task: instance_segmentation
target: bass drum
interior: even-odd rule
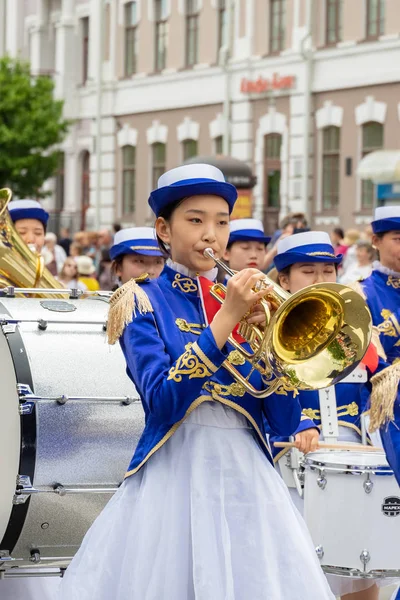
[[[48,567],[66,568],[76,552],[87,530],[121,483],[128,464],[144,426],[144,414],[137,392],[125,372],[125,361],[119,345],[109,347],[105,335],[108,306],[107,299],[98,297],[75,300],[43,300],[32,298],[0,298],[0,305],[0,478],[0,570],[10,574],[13,567],[23,567],[41,574]]]

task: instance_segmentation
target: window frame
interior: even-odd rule
[[[121,162],[122,166],[121,173],[121,203],[122,201],[121,212],[123,217],[134,216],[136,209],[136,147],[130,144],[127,144],[121,148]],[[131,163],[127,164],[125,157],[128,150],[133,150],[133,160]],[[126,179],[130,180],[130,187],[129,185],[130,194],[127,202],[126,191]]]
[[[279,133],[271,133],[263,136],[263,177],[264,181],[263,200],[264,211],[274,212],[278,213],[281,207],[280,202],[280,192],[278,195],[278,201],[277,205],[271,204],[271,198],[269,193],[268,182],[269,184],[268,175],[269,171],[279,171],[281,179],[282,171],[281,151],[283,140],[283,135]],[[268,149],[273,147],[275,145],[278,151],[269,153]]]
[[[269,55],[279,55],[286,47],[286,21],[287,11],[286,0],[270,0],[269,11]],[[277,34],[276,36],[275,17],[274,13],[276,5],[277,7],[278,23]],[[277,47],[274,46],[274,41],[277,41]]]
[[[124,8],[124,75],[126,79],[137,73],[137,68],[138,54],[137,50],[138,40],[138,31],[137,8],[137,0],[132,0],[129,2],[125,3]],[[128,11],[133,8],[131,7],[136,4],[136,16],[134,24],[127,24],[128,20]],[[133,56],[129,51],[132,46],[133,48]],[[132,64],[129,63],[132,59]]]
[[[81,229],[84,230],[86,226],[86,212],[90,206],[90,163],[91,155],[88,150],[84,150],[81,154],[81,180],[80,184],[81,190],[80,204],[81,212]]]
[[[322,146],[321,150],[322,162],[321,195],[321,207],[323,212],[335,211],[339,207],[340,197],[340,171],[341,149],[341,127],[330,125],[322,129],[322,134],[321,138]],[[334,131],[337,133],[337,142],[336,147],[326,148],[325,137]],[[328,164],[330,177],[329,181],[330,185],[328,187],[330,191],[326,194],[325,190],[326,174],[327,173],[326,166]],[[333,191],[332,181],[336,180],[336,189]],[[329,203],[326,202],[326,198],[329,198]]]
[[[154,51],[154,72],[162,72],[167,66],[167,53],[168,31],[168,18],[163,14],[163,10],[162,6],[163,0],[154,0],[154,34],[155,38]],[[162,64],[159,65],[160,49],[163,43]]]
[[[384,125],[376,121],[369,121],[361,125],[361,158],[363,158],[372,152],[380,150],[384,147]],[[370,180],[362,180],[361,185],[361,196],[360,203],[361,211],[370,211],[374,206],[374,202],[375,198],[374,193],[374,183]],[[365,135],[369,126],[379,126],[381,137],[380,144],[365,145]],[[366,198],[370,198],[368,202],[364,202]]]
[[[343,0],[326,0],[325,30],[325,46],[334,46],[342,41],[343,37]],[[334,27],[335,39],[331,40],[329,39],[332,28],[330,24],[330,6],[334,4],[335,16],[335,23]]]
[[[81,83],[84,87],[88,81],[89,77],[89,56],[90,34],[90,17],[86,16],[81,18],[82,32],[82,79]]]
[[[198,156],[198,140],[196,140],[192,138],[189,138],[182,140],[182,153],[183,161],[189,160],[191,158]],[[191,150],[192,148],[192,144],[195,150],[195,151],[193,154]]]
[[[166,165],[167,147],[166,143],[160,142],[156,142],[151,145],[151,160],[152,158],[151,167],[151,179],[152,189],[156,189],[158,184],[158,180],[161,175],[166,171]],[[163,160],[159,160],[156,155],[157,149],[162,149],[164,153]]]
[[[376,0],[377,4],[377,13],[376,20],[371,21],[371,17],[372,3],[375,0],[366,0],[366,40],[377,40],[381,36],[385,34],[385,23],[386,11],[385,0]],[[370,33],[371,26],[372,22],[376,24],[376,33],[374,34]]]
[[[222,155],[223,153],[223,141],[224,143],[223,135],[219,135],[214,138],[214,151],[216,155]]]
[[[191,68],[198,63],[199,53],[199,9],[197,0],[186,0],[185,15],[185,68]],[[191,60],[190,54],[191,50],[190,46],[191,46],[190,40],[192,35],[194,40],[193,44],[194,52],[193,60]]]
[[[226,38],[228,29],[227,24],[227,7],[226,5],[227,1],[233,1],[231,0],[218,0],[218,4],[217,8],[218,14],[218,53],[227,43],[224,38]]]

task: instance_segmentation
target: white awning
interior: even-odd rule
[[[362,179],[367,180],[372,180],[375,184],[386,183],[400,182],[400,150],[395,151],[381,150],[379,151],[371,152],[360,161],[357,171],[358,176]]]

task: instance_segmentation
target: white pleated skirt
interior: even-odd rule
[[[57,595],[60,583],[60,577],[40,577],[29,577],[7,578],[3,580],[0,580],[0,600],[53,600]]]
[[[237,412],[218,403],[206,402],[196,409],[172,437],[146,464],[139,472],[126,480],[91,527],[60,585],[59,600],[291,600],[333,600],[333,596],[318,562],[312,542],[304,522],[291,500],[286,486],[262,452],[245,418]]]

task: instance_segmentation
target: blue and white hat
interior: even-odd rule
[[[219,196],[225,199],[229,206],[229,212],[231,213],[237,197],[237,189],[231,184],[226,182],[223,174],[219,169],[214,166],[206,164],[189,164],[172,169],[163,174],[158,180],[158,185],[157,189],[152,191],[148,201],[150,206],[157,217],[169,205],[190,196],[207,194],[212,195]]]
[[[253,241],[260,242],[264,244],[268,244],[271,238],[265,235],[263,225],[260,219],[247,218],[243,219],[236,219],[230,222],[230,235],[228,245],[238,241]]]
[[[396,206],[391,206],[379,207],[375,209],[374,219],[372,222],[372,228],[374,233],[384,233],[390,231],[400,231],[400,205]]]
[[[342,259],[342,255],[335,256],[334,251],[329,235],[326,232],[314,231],[295,234],[287,237],[278,242],[277,247],[277,254],[274,260],[274,263],[279,273],[285,268],[299,262],[306,263],[322,262],[339,264]]]
[[[17,221],[24,219],[34,219],[38,220],[46,227],[49,217],[49,215],[37,201],[28,199],[13,200],[8,206],[9,211],[11,218],[14,223]]]
[[[119,256],[129,254],[139,254],[149,256],[156,256],[163,257],[164,255],[158,245],[155,230],[150,227],[136,227],[134,228],[122,229],[115,234],[113,246],[110,249],[110,256],[112,260],[116,259]]]

